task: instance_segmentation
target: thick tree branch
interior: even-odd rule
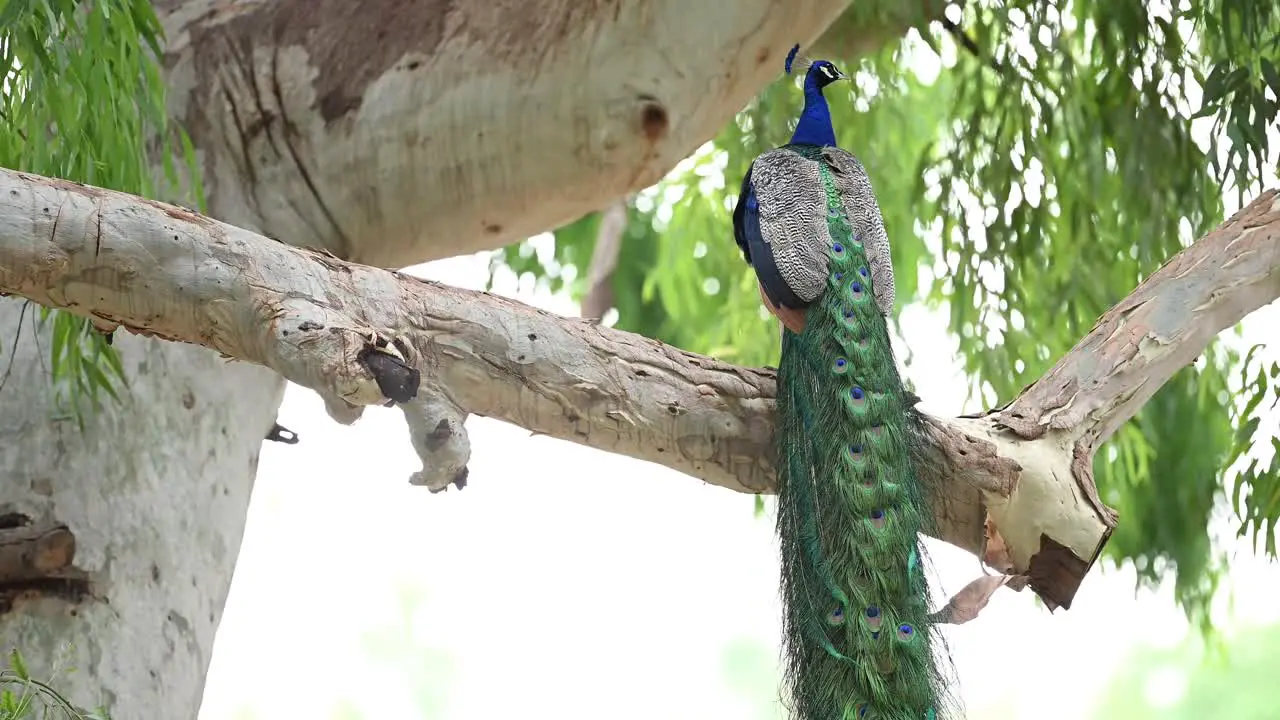
[[[718,131],[768,83],[781,76],[783,56],[795,42],[807,46],[850,5],[849,0],[599,0],[418,0],[156,0],[168,40],[165,63],[172,115],[184,124],[199,152],[211,209],[225,221],[364,263],[393,268],[502,246],[563,224],[656,182]],[[892,6],[887,0],[868,0],[858,5]]]
[[[991,420],[1023,440],[1057,445],[1070,451],[1073,459],[1068,476],[1075,482],[1079,495],[1114,528],[1117,515],[1100,501],[1093,474],[1093,458],[1100,445],[1133,416],[1174,373],[1193,362],[1222,330],[1233,326],[1250,313],[1280,297],[1280,195],[1269,190],[1202,239],[1174,257],[1098,320],[1091,332],[1042,377],[1006,407],[989,415]],[[1019,526],[1007,517],[1041,501],[1034,495],[1013,494],[1004,506],[992,506],[992,516],[1005,538],[1014,548],[1033,548],[1039,538],[1013,535]]]
[[[164,204],[66,182],[3,171],[0,175],[0,290],[148,333],[208,346],[236,358],[264,365],[321,394],[335,419],[352,423],[365,405],[398,400],[425,468],[413,480],[434,490],[464,482],[469,446],[461,423],[467,413],[495,417],[544,434],[664,465],[736,491],[768,492],[772,490],[773,371],[736,367],[582,320],[560,318],[514,301],[337,260],[326,253],[297,248]],[[1007,409],[971,418],[928,419],[933,439],[925,472],[938,487],[938,537],[983,556],[1003,571],[1029,576],[1032,587],[1052,605],[1066,606],[1115,525],[1114,514],[1098,502],[1091,475],[1092,445],[1080,445],[1081,426],[1059,427],[1060,406],[1035,404],[1065,368],[1084,368],[1106,382],[1077,382],[1074,403],[1092,410],[1088,427],[1110,427],[1115,415],[1132,412],[1130,397],[1166,380],[1175,358],[1191,359],[1212,335],[1280,294],[1280,201],[1271,192],[1174,260],[1099,323],[1131,328],[1082,342],[1043,380]],[[1132,330],[1150,327],[1164,345],[1158,359]],[[401,392],[415,370],[422,373],[417,393]],[[1165,286],[1184,303],[1160,300]],[[390,347],[403,363],[375,349]]]
[[[1093,446],[1104,441],[1133,416],[1168,379],[1199,356],[1218,333],[1280,296],[1280,211],[1275,192],[1270,190],[1188,249],[1176,255],[1097,321],[1093,329],[1041,379],[1001,413],[1004,423],[1024,437],[1033,438],[1052,430],[1070,431]]]

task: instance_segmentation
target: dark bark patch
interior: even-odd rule
[[[77,540],[66,525],[49,521],[35,522],[28,516],[18,513],[7,513],[0,524],[0,613],[9,612],[18,601],[40,597],[56,597],[71,603],[77,603],[90,595],[91,587],[86,574],[73,566]]]
[[[1060,607],[1068,610],[1084,577],[1092,564],[1078,557],[1069,549],[1046,534],[1041,534],[1040,550],[1030,558],[1028,573],[1031,586],[1044,601],[1051,611]]]
[[[644,136],[651,142],[657,142],[665,137],[669,128],[669,118],[668,113],[664,106],[655,99],[647,99],[641,108],[641,126]]]
[[[441,43],[456,0],[270,0],[239,10],[230,18],[212,13],[188,24],[200,93],[210,97],[227,69],[246,76],[255,73],[253,49],[278,50],[290,47],[303,47],[316,74],[314,80],[315,106],[328,124],[359,108],[367,86],[412,50],[430,56]],[[188,110],[189,121],[205,111],[193,104]],[[171,10],[182,0],[167,0],[167,6],[156,7]],[[262,90],[250,82],[256,93]]]
[[[39,495],[46,497],[51,497],[54,491],[53,480],[47,476],[39,476],[31,480],[30,485],[31,491]]]
[[[196,58],[234,46],[241,48],[241,60],[252,57],[253,47],[282,48],[298,46],[304,48],[316,73],[313,83],[316,108],[327,124],[338,120],[360,108],[367,87],[412,52],[433,60],[442,44],[456,37],[483,49],[490,61],[522,69],[546,59],[549,50],[562,47],[566,38],[578,35],[593,23],[618,15],[623,0],[360,0],[270,0],[227,20],[213,15],[195,20],[188,28]],[[200,87],[213,88],[215,76],[223,62],[197,62]],[[416,59],[399,67],[410,72],[422,63]],[[166,7],[172,8],[176,0],[168,0]]]
[[[368,346],[359,353],[358,358],[374,378],[380,390],[386,398],[394,403],[404,403],[416,398],[421,379],[419,370],[406,364],[399,359],[372,346]]]
[[[441,419],[431,433],[426,436],[424,444],[427,450],[434,452],[444,445],[454,434],[453,428],[447,419]]]

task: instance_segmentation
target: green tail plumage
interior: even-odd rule
[[[827,286],[808,309],[803,334],[784,332],[778,396],[779,534],[781,539],[786,632],[787,682],[796,720],[933,720],[942,711],[943,683],[933,654],[938,641],[929,622],[928,595],[919,532],[927,528],[932,516],[913,461],[922,428],[898,374],[884,315],[877,307],[867,253],[848,216],[832,171],[817,148],[793,147],[793,151],[816,161],[827,201],[827,222],[830,238]]]
[[[803,310],[806,324],[800,334],[784,331],[778,390],[778,531],[781,540],[787,687],[793,720],[933,720],[951,711],[935,653],[942,644],[930,622],[920,531],[931,529],[929,498],[915,469],[924,426],[901,381],[892,352],[886,318],[894,306],[893,272],[888,239],[867,172],[856,158],[839,148],[824,90],[845,77],[829,60],[805,61],[804,107],[788,145],[759,155],[746,173],[733,215],[734,236],[774,313],[796,327],[795,312]],[[784,68],[790,74],[799,46],[789,52]]]

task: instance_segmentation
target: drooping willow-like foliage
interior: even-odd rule
[[[191,146],[182,130],[169,126],[159,62],[162,30],[149,0],[0,0],[0,166],[150,197],[179,186],[177,159],[184,159],[187,170],[195,168]],[[124,380],[118,357],[107,339],[82,317],[28,305],[31,323],[51,323],[50,361],[59,406],[79,423],[104,395],[115,397]],[[197,201],[201,194],[198,175],[191,171],[186,176]],[[0,378],[4,378],[8,351],[0,351]]]
[[[1088,332],[1097,318],[1170,257],[1223,219],[1225,198],[1244,199],[1275,180],[1274,130],[1280,96],[1280,6],[1243,0],[1150,3],[1145,0],[972,1],[867,54],[865,43],[842,43],[841,34],[894,21],[878,10],[892,3],[856,3],[818,46],[852,76],[847,103],[834,103],[840,144],[860,157],[872,175],[894,246],[899,304],[921,302],[947,311],[976,402],[989,407],[1012,398]],[[1111,560],[1133,562],[1143,583],[1173,576],[1177,600],[1201,627],[1226,562],[1207,534],[1211,514],[1229,504],[1240,524],[1272,556],[1280,504],[1280,440],[1258,422],[1257,411],[1275,402],[1279,368],[1265,350],[1242,357],[1220,341],[1193,366],[1177,374],[1100,453],[1095,467],[1102,495],[1125,518],[1106,549]],[[770,85],[708,144],[657,187],[636,198],[614,281],[616,326],[739,363],[766,365],[777,358],[777,328],[763,321],[753,278],[728,236],[737,187],[752,157],[787,140],[801,97],[786,79]],[[493,264],[580,293],[598,221],[593,214],[556,231],[554,257],[545,263],[526,246],[507,249]],[[842,58],[838,49],[847,46],[865,54]]]

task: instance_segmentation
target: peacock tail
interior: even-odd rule
[[[777,406],[778,533],[781,541],[786,691],[796,720],[932,720],[952,710],[941,670],[941,640],[931,622],[920,532],[931,529],[930,496],[915,468],[923,446],[923,422],[901,380],[891,346],[887,318],[894,306],[893,272],[888,239],[869,178],[858,159],[838,147],[823,89],[845,76],[828,61],[807,62],[804,108],[789,145],[760,154],[745,176],[733,218],[734,236],[770,305],[805,313],[803,331],[783,330]],[[790,73],[798,47],[787,56],[786,70]]]
[[[894,357],[866,245],[867,235],[856,231],[839,190],[835,168],[817,147],[783,148],[815,163],[826,202],[827,260],[826,288],[808,309],[803,333],[784,332],[778,391],[779,531],[782,552],[786,674],[795,720],[834,720],[871,718],[923,720],[935,718],[944,688],[935,662],[919,531],[927,528],[931,515],[913,461],[920,432],[919,420],[909,402]]]

